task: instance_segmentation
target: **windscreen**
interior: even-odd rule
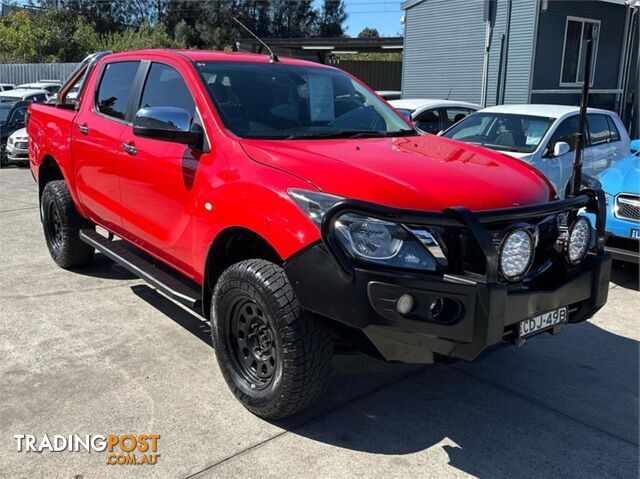
[[[246,62],[197,62],[197,67],[226,128],[238,136],[245,138],[280,139],[325,138],[368,136],[397,136],[417,134],[406,122],[374,94],[347,75],[339,71],[325,68],[274,63],[267,64]]]
[[[462,120],[445,132],[442,136],[466,142],[485,146],[496,150],[513,152],[530,153],[535,151],[554,120],[550,118],[525,115],[494,113],[475,113]]]

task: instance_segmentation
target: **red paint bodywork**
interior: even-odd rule
[[[209,247],[220,233],[230,227],[244,227],[263,237],[284,260],[320,238],[318,229],[293,202],[286,193],[289,188],[316,189],[341,196],[410,209],[439,210],[454,206],[464,206],[476,210],[540,203],[551,199],[554,191],[542,175],[524,163],[490,150],[431,135],[413,137],[328,140],[243,140],[225,130],[192,61],[219,61],[269,62],[268,56],[214,52],[149,50],[109,55],[101,59],[88,78],[79,111],[75,112],[48,105],[31,105],[29,127],[31,168],[37,182],[41,164],[47,159],[53,159],[59,166],[81,214],[119,236],[127,239],[199,283],[203,281],[206,258]],[[203,121],[211,149],[209,153],[196,152],[183,145],[133,136],[131,125],[100,116],[94,111],[93,94],[102,64],[116,60],[150,60],[169,64],[181,73],[192,94]],[[319,68],[332,68],[299,60],[281,58],[282,63],[310,65]],[[134,145],[139,153],[132,157],[122,150],[121,143]],[[87,125],[89,135],[80,134],[77,125]]]

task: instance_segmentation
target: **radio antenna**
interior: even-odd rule
[[[279,63],[279,58],[267,44],[254,33],[246,26],[235,17],[232,17],[232,19],[248,32],[252,36],[257,40],[269,51],[270,55],[270,63]]]

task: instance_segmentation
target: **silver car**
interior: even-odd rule
[[[467,117],[444,132],[442,136],[487,147],[510,155],[530,164],[542,172],[552,183],[559,197],[564,198],[572,171],[576,133],[578,129],[579,106],[522,104],[520,105],[503,105],[486,108]],[[618,160],[628,155],[630,139],[618,115],[611,111],[589,108],[587,112],[587,136],[583,162],[583,170],[586,175],[595,176]]]
[[[26,127],[16,131],[8,137],[6,149],[8,163],[25,163],[29,161],[28,150],[28,137]]]

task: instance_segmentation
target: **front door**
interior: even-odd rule
[[[192,271],[192,221],[194,198],[194,180],[201,153],[183,144],[135,136],[131,126],[126,126],[121,139],[122,146],[127,150],[122,150],[119,175],[121,189],[123,226],[132,241],[137,242],[157,256],[166,260],[179,269],[188,274]],[[138,107],[176,107],[188,111],[192,122],[196,114],[193,97],[176,65],[152,62],[149,67]]]
[[[118,233],[122,227],[120,209],[121,205],[120,186],[118,175],[118,162],[121,150],[120,139],[129,120],[129,104],[133,86],[140,61],[123,61],[105,64],[100,74],[95,91],[87,90],[84,94],[94,97],[95,101],[83,101],[81,109],[76,117],[72,132],[72,149],[78,194],[91,219]]]

